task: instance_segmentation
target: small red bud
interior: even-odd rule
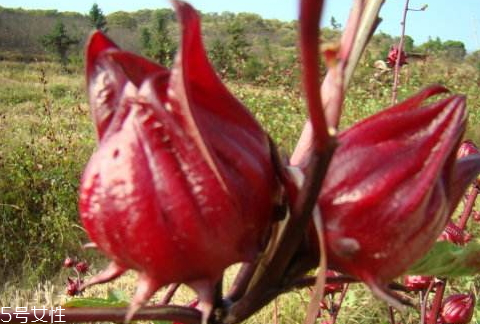
[[[83,283],[83,280],[78,279],[74,280],[69,277],[67,279],[67,284],[66,293],[70,296],[74,296],[79,294],[80,292],[79,286]]]
[[[74,266],[75,265],[75,261],[72,258],[68,257],[64,260],[63,265],[63,267],[68,268],[70,268]]]
[[[396,61],[398,56],[399,51],[397,46],[393,46],[391,47],[386,60],[388,65],[391,67],[393,67],[396,65]],[[407,58],[406,52],[402,50],[400,54],[400,63],[399,61],[400,66],[407,64],[406,58]]]
[[[466,243],[470,242],[473,237],[474,236],[470,233],[465,232],[464,237],[463,239],[465,243]]]
[[[341,283],[328,283],[326,284],[325,285],[325,291],[324,293],[325,295],[332,294],[339,292],[341,292],[343,289],[343,284]],[[327,270],[326,274],[327,278],[331,278],[338,277],[340,274],[332,270]]]
[[[460,146],[457,152],[457,158],[460,158],[465,157],[472,154],[478,154],[480,153],[476,145],[470,140],[465,140]]]
[[[419,291],[427,289],[431,283],[434,277],[430,276],[411,275],[409,276],[405,276],[404,280],[404,284],[406,288],[410,291]]]
[[[480,212],[478,211],[473,211],[472,214],[474,220],[476,221],[480,221]]]
[[[473,294],[456,294],[448,297],[444,302],[442,308],[442,316],[445,322],[449,324],[466,324],[470,322],[472,318],[474,309],[475,302],[475,298]]]
[[[78,272],[82,273],[86,273],[88,271],[89,267],[87,262],[84,261],[77,263],[75,266]]]

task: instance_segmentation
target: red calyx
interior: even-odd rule
[[[480,159],[477,155],[457,160],[456,153],[465,128],[466,118],[465,97],[455,95],[426,106],[423,101],[435,94],[446,91],[443,87],[433,86],[407,100],[366,119],[338,135],[339,145],[334,154],[318,200],[325,226],[329,268],[357,277],[367,283],[377,295],[396,305],[400,305],[391,296],[386,287],[389,282],[400,275],[429,250],[443,229],[470,182],[480,172]]]
[[[69,268],[73,267],[76,263],[72,258],[68,257],[64,260],[63,265],[63,267],[68,268]]]
[[[90,160],[83,174],[80,191],[80,212],[82,221],[91,239],[113,262],[106,270],[89,280],[86,286],[111,280],[130,268],[139,271],[139,287],[133,300],[129,316],[152,296],[157,289],[170,283],[187,283],[199,293],[200,304],[208,308],[213,297],[213,288],[225,268],[234,263],[253,261],[262,247],[270,225],[279,190],[279,186],[271,158],[271,149],[267,135],[249,112],[223,85],[208,61],[201,39],[199,16],[190,5],[179,1],[174,1],[181,27],[181,46],[172,69],[167,69],[139,56],[122,50],[100,32],[93,34],[87,48],[87,83],[91,107],[99,141],[98,148]]]
[[[80,261],[82,262],[78,262],[75,266],[76,270],[81,273],[86,273],[88,271],[89,267],[88,263],[84,261]]]
[[[441,311],[442,317],[445,323],[452,324],[466,324],[470,322],[472,318],[474,310],[475,302],[475,296],[472,294],[456,294],[450,296],[444,300]]]
[[[431,276],[409,275],[404,277],[404,284],[408,291],[420,291],[428,289],[431,283],[431,282],[435,279]]]
[[[324,294],[326,295],[330,294],[334,294],[343,290],[343,284],[341,283],[326,283],[324,289]],[[339,276],[340,274],[332,270],[327,270],[326,275],[328,281],[328,278],[334,278]]]
[[[397,58],[399,54],[399,51],[397,46],[393,46],[391,47],[386,60],[387,64],[391,67],[394,67],[396,64]],[[400,60],[399,65],[402,66],[406,64],[407,64],[407,56],[405,52],[405,51],[402,50],[400,56]]]

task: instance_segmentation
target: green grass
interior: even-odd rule
[[[0,278],[4,278],[0,287],[0,304],[13,306],[48,305],[65,301],[64,284],[68,272],[61,269],[62,260],[68,255],[75,255],[93,262],[91,273],[95,273],[103,267],[106,261],[92,252],[86,253],[79,248],[87,239],[77,219],[77,191],[82,170],[95,147],[95,137],[86,101],[83,76],[77,71],[65,75],[55,63],[16,63],[0,61],[0,129],[3,134],[0,144],[0,257]],[[284,86],[275,87],[229,82],[228,86],[249,108],[283,151],[289,154],[293,149],[305,119],[305,109],[300,90]],[[466,94],[470,113],[467,136],[480,144],[480,104],[478,86],[480,72],[467,65],[452,65],[433,60],[424,64],[412,64],[403,69],[399,95],[404,98],[431,83],[446,84],[453,92]],[[361,65],[354,78],[345,102],[344,116],[341,125],[342,130],[355,122],[388,106],[390,101],[390,78],[383,83],[372,80],[373,69],[365,65]],[[359,284],[355,284],[348,295],[338,323],[386,323],[388,319],[385,305],[377,301]],[[298,323],[302,321],[308,300],[308,290],[288,293],[277,300],[279,323]],[[87,291],[90,296],[103,297],[108,287],[114,287],[133,293],[135,277],[131,274],[114,283]],[[273,303],[247,322],[251,324],[273,322],[274,308]],[[479,287],[478,279],[467,278],[457,281],[451,290]],[[418,323],[418,316],[412,311],[398,316],[402,323]],[[177,302],[185,303],[194,296],[187,291],[181,291]]]

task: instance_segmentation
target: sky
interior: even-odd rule
[[[427,10],[419,12],[413,11],[408,12],[406,28],[406,34],[412,36],[417,46],[425,42],[430,38],[440,37],[441,41],[450,40],[458,40],[463,42],[469,52],[480,49],[480,0],[410,0],[409,7],[415,9],[428,4]],[[132,1],[104,0],[79,1],[57,0],[0,0],[0,6],[15,8],[21,7],[27,9],[55,9],[59,11],[73,11],[87,13],[95,1],[106,14],[118,11],[133,11],[143,9],[152,9],[170,7],[168,0],[138,0]],[[190,0],[189,2],[202,12],[251,12],[259,14],[264,18],[288,21],[296,19],[298,14],[298,0]],[[382,31],[393,36],[400,36],[401,28],[400,22],[402,17],[405,0],[386,0],[380,15],[384,20],[376,31]],[[348,0],[326,0],[327,5],[323,17],[323,25],[328,26],[332,16],[344,26],[352,1]]]

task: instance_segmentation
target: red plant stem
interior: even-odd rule
[[[435,284],[434,280],[432,280],[429,285],[425,292],[424,291],[423,295],[424,296],[420,295],[421,315],[421,320],[420,324],[425,324],[428,299],[429,295],[433,288]]]
[[[123,323],[128,309],[117,307],[103,307],[99,308],[65,308],[59,313],[58,311],[53,313],[53,319],[48,313],[48,309],[42,320],[51,323],[58,323],[62,321],[66,323],[85,322],[108,322]],[[152,307],[144,307],[135,313],[132,320],[160,320],[178,322],[186,324],[199,324],[201,321],[201,314],[198,310],[191,308],[176,306],[154,306]],[[38,319],[42,317],[42,312],[37,310],[35,312],[31,310],[27,313],[16,315],[14,311],[10,312],[3,310],[0,314],[0,322],[11,323],[23,323],[27,317],[27,323],[38,322],[42,323]]]
[[[332,315],[331,322],[331,324],[335,324],[342,304],[344,300],[349,287],[349,283],[345,284],[341,293],[338,303],[338,307],[332,306],[335,307],[335,311]]]
[[[425,315],[426,307],[425,296],[427,296],[423,290],[419,292],[420,308],[420,324],[425,324]]]
[[[292,215],[285,226],[285,231],[282,238],[276,246],[272,259],[263,267],[261,267],[258,277],[254,275],[251,282],[251,289],[240,299],[232,305],[224,321],[227,324],[237,323],[244,320],[249,316],[267,304],[288,286],[288,279],[293,280],[296,278],[286,278],[287,269],[303,237],[307,225],[311,218],[312,211],[315,205],[321,185],[326,173],[335,145],[334,141],[328,141],[326,151],[320,152],[314,149],[311,158],[310,163],[307,167],[305,181],[292,208]]]
[[[169,285],[167,290],[165,294],[161,300],[159,304],[161,305],[165,305],[169,304],[174,295],[178,288],[179,288],[180,284],[176,283],[174,283]]]
[[[394,310],[392,306],[390,306],[388,307],[389,311],[389,319],[391,324],[395,324],[395,321]]]
[[[463,230],[465,230],[468,221],[472,212],[477,197],[479,193],[479,188],[475,185],[473,185],[468,196],[465,206],[459,221],[458,223],[458,227]]]
[[[275,298],[274,303],[274,307],[273,322],[274,324],[278,324],[278,298]]]
[[[440,281],[435,284],[436,289],[432,305],[430,312],[430,315],[428,319],[427,324],[436,324],[437,322],[438,317],[439,317],[443,299],[444,294],[446,285],[446,280],[444,279],[440,279],[438,280]]]
[[[394,105],[397,101],[397,96],[399,79],[400,65],[401,58],[404,44],[404,39],[406,23],[407,11],[408,13],[409,0],[406,0],[403,14],[403,18],[401,24],[402,26],[402,30],[399,44],[397,48],[398,51],[395,64],[394,75],[394,81],[392,89],[392,97],[391,101]]]
[[[328,142],[329,137],[323,108],[320,90],[319,44],[320,30],[319,26],[320,18],[323,6],[323,0],[302,0],[300,4],[300,42],[302,66],[302,75],[306,99],[313,131],[313,145],[320,151],[325,150]]]

